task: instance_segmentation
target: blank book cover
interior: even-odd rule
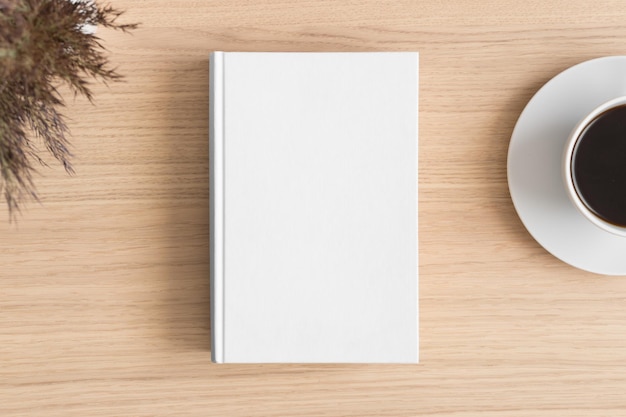
[[[337,53],[274,53],[216,52],[211,55],[210,117],[212,356],[217,363],[418,363],[418,54],[414,52]]]

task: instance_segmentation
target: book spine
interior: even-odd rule
[[[212,362],[224,363],[224,223],[224,86],[224,52],[213,52],[210,57],[210,84],[209,127],[210,155],[209,159],[210,171],[210,188],[209,192],[210,206],[210,281],[211,303],[211,344]]]

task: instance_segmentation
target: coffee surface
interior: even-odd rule
[[[572,175],[575,188],[579,196],[588,209],[601,218],[610,223],[620,226],[626,226],[626,104],[608,110],[596,117],[581,133],[574,149],[572,161]]]

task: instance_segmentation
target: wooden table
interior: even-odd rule
[[[0,243],[0,414],[4,416],[438,416],[613,416],[626,414],[626,278],[598,276],[572,268],[551,256],[531,238],[514,212],[506,182],[507,145],[516,120],[528,100],[544,82],[571,65],[596,57],[626,53],[626,1],[417,1],[407,0],[333,1],[241,0],[219,1],[116,0],[113,5],[129,10],[122,20],[142,22],[142,28],[129,36],[101,30],[114,62],[127,77],[126,83],[95,87],[97,106],[71,99],[66,113],[71,117],[77,176],[67,177],[61,167],[41,168],[37,182],[42,203],[30,203],[16,226],[8,224],[4,207]],[[413,366],[351,365],[215,365],[210,362],[210,329],[208,277],[208,55],[211,50],[272,51],[350,51],[417,50],[421,53],[420,126],[420,234],[421,364]]]

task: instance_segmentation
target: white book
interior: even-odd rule
[[[210,61],[211,284],[212,360],[221,363],[418,363],[418,319],[418,52],[342,53],[281,53],[213,52]]]

